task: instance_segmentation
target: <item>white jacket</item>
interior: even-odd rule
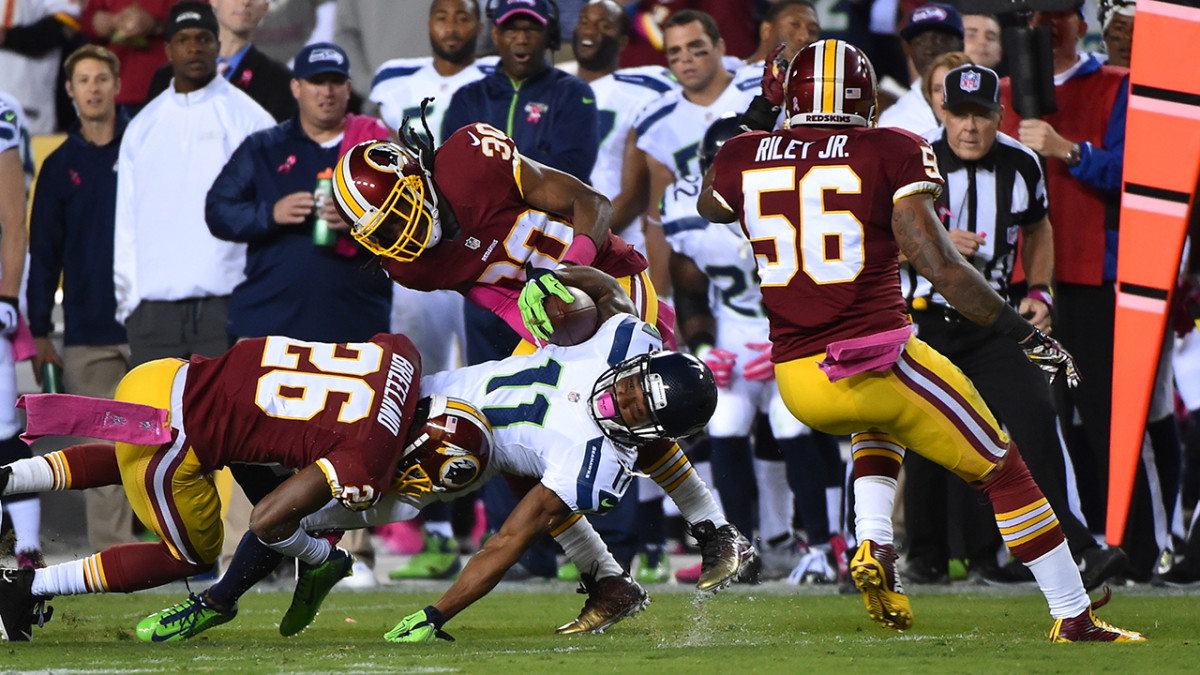
[[[174,84],[147,105],[128,125],[121,143],[118,162],[118,185],[115,220],[114,274],[117,321],[123,323],[142,300],[169,300],[228,295],[244,277],[245,245],[221,241],[211,234],[205,222],[205,199],[211,185],[236,148],[251,133],[273,126],[276,122],[261,106],[221,77],[215,77],[205,88],[186,94],[176,93]]]

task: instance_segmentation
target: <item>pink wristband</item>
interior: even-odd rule
[[[1043,302],[1047,307],[1052,308],[1054,304],[1053,297],[1048,291],[1038,288],[1034,288],[1029,291],[1026,297]]]
[[[589,236],[577,234],[576,233],[561,262],[582,265],[591,265],[595,260],[597,253],[597,248],[595,243]]]

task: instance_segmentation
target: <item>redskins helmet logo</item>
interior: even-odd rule
[[[388,142],[382,142],[368,147],[364,154],[364,158],[371,167],[382,171],[389,171],[399,173],[403,167],[407,163],[407,159],[395,144]]]
[[[442,464],[440,471],[441,483],[446,488],[452,490],[468,486],[476,479],[481,472],[481,467],[476,457],[470,455],[451,458]]]

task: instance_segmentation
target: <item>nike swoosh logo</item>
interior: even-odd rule
[[[582,99],[584,104],[587,105],[593,104],[595,103],[595,99],[591,98],[586,98],[586,97]]]
[[[472,146],[481,146],[481,141],[476,135],[469,131],[468,130],[468,134],[472,140]]]
[[[177,633],[160,634],[156,632],[151,637],[152,642],[160,642],[165,641],[175,636]]]
[[[613,508],[617,505],[614,503],[610,503],[610,499],[606,498],[601,501],[601,506],[604,508]]]

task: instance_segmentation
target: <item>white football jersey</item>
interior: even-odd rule
[[[699,174],[698,151],[704,135],[711,124],[726,113],[743,113],[757,91],[745,92],[738,88],[736,82],[732,82],[710,106],[700,106],[686,99],[681,89],[674,90],[643,108],[634,124],[638,135],[637,147],[659,162],[672,169],[677,177],[682,177]]]
[[[392,131],[398,130],[405,116],[411,116],[410,128],[423,133],[419,119],[421,101],[429,96],[434,98],[427,110],[427,118],[431,131],[438,136],[434,141],[440,141],[443,136],[441,127],[444,116],[453,95],[460,88],[493,72],[498,62],[498,56],[478,58],[474,63],[453,76],[443,77],[433,68],[433,57],[392,59],[384,63],[375,74],[369,95],[370,100],[380,105],[380,117]]]
[[[8,93],[0,91],[0,152],[16,148],[25,173],[27,190],[32,181],[34,172],[30,133],[27,124],[23,109],[19,102]]]
[[[703,177],[697,174],[677,181],[665,190],[661,209],[662,225],[666,238],[673,250],[692,259],[710,280],[710,306],[718,323],[734,320],[757,320],[763,322],[765,339],[766,314],[758,279],[756,265],[749,240],[727,225],[709,223],[698,214],[697,201]]]
[[[595,165],[590,178],[593,187],[611,200],[620,193],[625,143],[638,112],[647,104],[678,87],[667,69],[659,66],[645,66],[618,70],[589,83],[595,95],[600,127],[598,136],[601,140]],[[644,253],[644,236],[636,223],[621,233],[621,237]]]
[[[546,346],[529,355],[521,355],[421,378],[421,396],[438,394],[467,401],[482,411],[492,425],[494,444],[491,462],[501,471],[528,476],[540,476],[542,484],[556,493],[573,512],[604,512],[615,506],[630,482],[637,449],[616,445],[605,436],[587,409],[596,380],[612,366],[637,355],[662,349],[661,337],[653,327],[629,314],[610,317],[587,342],[571,347]]]

